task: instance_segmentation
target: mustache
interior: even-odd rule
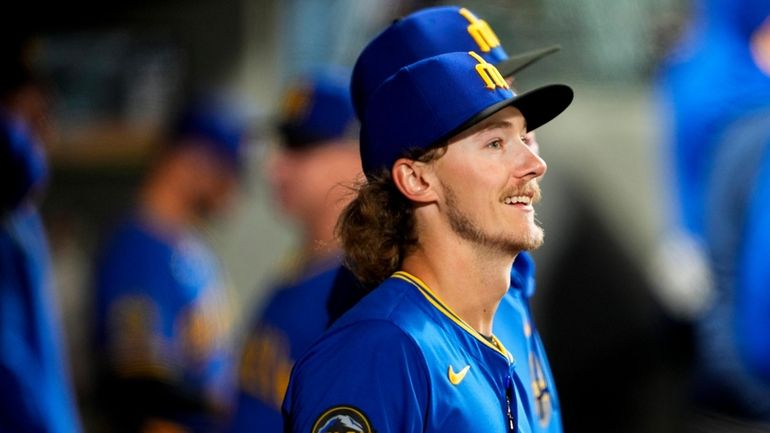
[[[532,204],[538,203],[542,197],[541,189],[537,180],[533,180],[518,187],[513,188],[505,192],[505,196],[518,196],[525,195],[531,197],[532,201]]]

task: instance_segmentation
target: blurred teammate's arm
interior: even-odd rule
[[[109,327],[111,331],[106,370],[107,374],[103,384],[103,394],[109,401],[118,418],[126,418],[129,424],[136,422],[136,426],[128,430],[146,431],[152,426],[163,425],[167,427],[192,415],[210,413],[213,409],[203,390],[187,380],[176,354],[178,350],[162,330],[164,322],[172,319],[163,316],[172,313],[163,310],[148,296],[124,296],[116,299],[110,306]]]
[[[746,217],[746,223],[741,254],[738,259],[735,322],[737,339],[740,353],[750,370],[770,385],[770,212],[770,152],[765,152],[764,161],[758,174],[754,192],[750,199]]]

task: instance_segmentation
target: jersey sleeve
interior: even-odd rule
[[[284,431],[294,433],[348,431],[395,433],[422,432],[429,402],[429,378],[426,362],[416,343],[398,327],[387,321],[364,321],[336,330],[322,338],[294,368],[283,406]]]

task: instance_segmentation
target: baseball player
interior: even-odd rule
[[[283,214],[296,223],[301,231],[300,259],[295,271],[274,290],[264,309],[259,311],[251,327],[241,356],[237,405],[230,430],[234,432],[248,432],[253,431],[282,432],[280,408],[293,363],[326,328],[329,321],[326,306],[330,291],[339,271],[339,247],[334,236],[334,227],[341,211],[351,198],[350,191],[345,185],[353,185],[360,175],[360,162],[357,135],[358,129],[349,94],[349,70],[329,67],[296,80],[287,91],[278,127],[281,137],[280,147],[271,154],[266,175],[276,203]]]
[[[110,431],[211,431],[228,405],[233,389],[231,352],[228,341],[229,313],[219,262],[197,231],[204,221],[227,206],[236,186],[241,168],[244,125],[233,108],[207,104],[191,108],[176,127],[174,139],[150,172],[141,190],[137,209],[114,233],[104,248],[98,264],[96,280],[96,350],[100,357],[100,394]]]
[[[508,57],[495,34],[487,23],[465,8],[446,6],[421,10],[395,22],[368,44],[361,54],[354,69],[351,85],[354,105],[359,115],[363,114],[371,96],[381,83],[401,67],[430,56],[453,51],[476,51],[487,61],[496,65],[510,85],[513,80],[513,74],[544,56],[556,51],[559,47],[548,47],[512,57]],[[542,343],[533,322],[529,301],[535,290],[533,260],[527,252],[522,252],[516,257],[511,275],[511,289],[502,300],[493,326],[496,334],[518,361],[517,370],[526,386],[527,414],[535,431],[562,432],[561,413],[555,386]],[[337,304],[350,305],[351,301],[341,302],[335,294],[343,291],[350,295],[363,292],[354,288],[344,289],[332,288],[332,296]],[[538,148],[534,133],[530,130],[524,139],[536,153]]]
[[[241,390],[233,428],[234,432],[256,427],[269,431],[280,431],[278,408],[282,399],[291,365],[324,329],[366,293],[345,267],[325,272],[314,270],[278,292],[268,305],[246,344],[241,365]],[[491,62],[498,63],[508,76],[557,49],[551,47],[508,58],[489,26],[468,10],[455,7],[439,7],[421,10],[394,23],[372,42],[362,56],[374,59],[387,58],[389,61],[359,62],[353,80],[354,103],[359,112],[371,92],[400,65],[405,65],[420,58],[456,50],[476,50]],[[502,303],[495,325],[497,333],[518,360],[523,382],[527,384],[528,414],[533,420],[532,424],[542,431],[561,431],[560,412],[552,378],[539,337],[533,327],[528,302],[534,291],[534,265],[529,255],[525,251],[516,258],[511,278],[511,290]],[[315,100],[307,95],[323,95],[329,92],[309,92],[306,85],[289,92],[287,99],[287,115],[297,126],[337,130],[342,134],[345,128],[339,126],[341,117],[328,114],[349,112],[337,106],[335,111],[329,111],[328,99]],[[326,195],[316,187],[315,192],[301,201],[312,203],[304,207],[314,209],[307,215],[327,215],[323,207],[312,207],[313,199]],[[295,169],[292,182],[284,180],[284,186],[307,184]],[[285,146],[291,148],[329,149],[316,139],[313,146]],[[536,148],[534,133],[528,133],[529,146]],[[375,75],[361,74],[364,70],[372,71]],[[326,113],[325,127],[320,113]],[[305,236],[308,245],[313,237]],[[397,48],[407,43],[406,50]],[[322,182],[322,187],[328,187],[329,182]],[[284,212],[293,213],[283,205]]]
[[[77,433],[81,430],[65,354],[46,235],[38,209],[38,196],[46,183],[48,169],[42,144],[48,128],[46,94],[30,69],[22,62],[17,47],[3,47],[0,54],[5,63],[0,73],[0,172],[3,178],[0,187],[0,432]]]
[[[363,115],[361,138],[362,164],[368,179],[344,213],[338,225],[347,262],[361,282],[380,285],[337,321],[295,365],[283,406],[287,432],[367,431],[402,432],[532,431],[526,388],[510,353],[492,331],[495,312],[508,291],[513,261],[521,251],[536,248],[542,241],[542,230],[535,224],[532,205],[540,198],[537,179],[545,173],[545,163],[525,142],[526,133],[552,120],[570,104],[573,92],[565,85],[551,85],[516,96],[495,66],[473,51],[436,55],[400,68],[372,93]]]

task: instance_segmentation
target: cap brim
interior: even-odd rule
[[[552,120],[564,111],[572,102],[574,94],[569,86],[561,84],[553,84],[540,87],[492,105],[478,113],[445,137],[447,139],[454,136],[491,116],[506,107],[511,106],[515,107],[521,111],[527,123],[527,131],[532,131]]]
[[[497,68],[504,77],[509,77],[541,59],[560,50],[562,46],[558,45],[553,45],[551,46],[529,51],[512,56],[496,65]]]

